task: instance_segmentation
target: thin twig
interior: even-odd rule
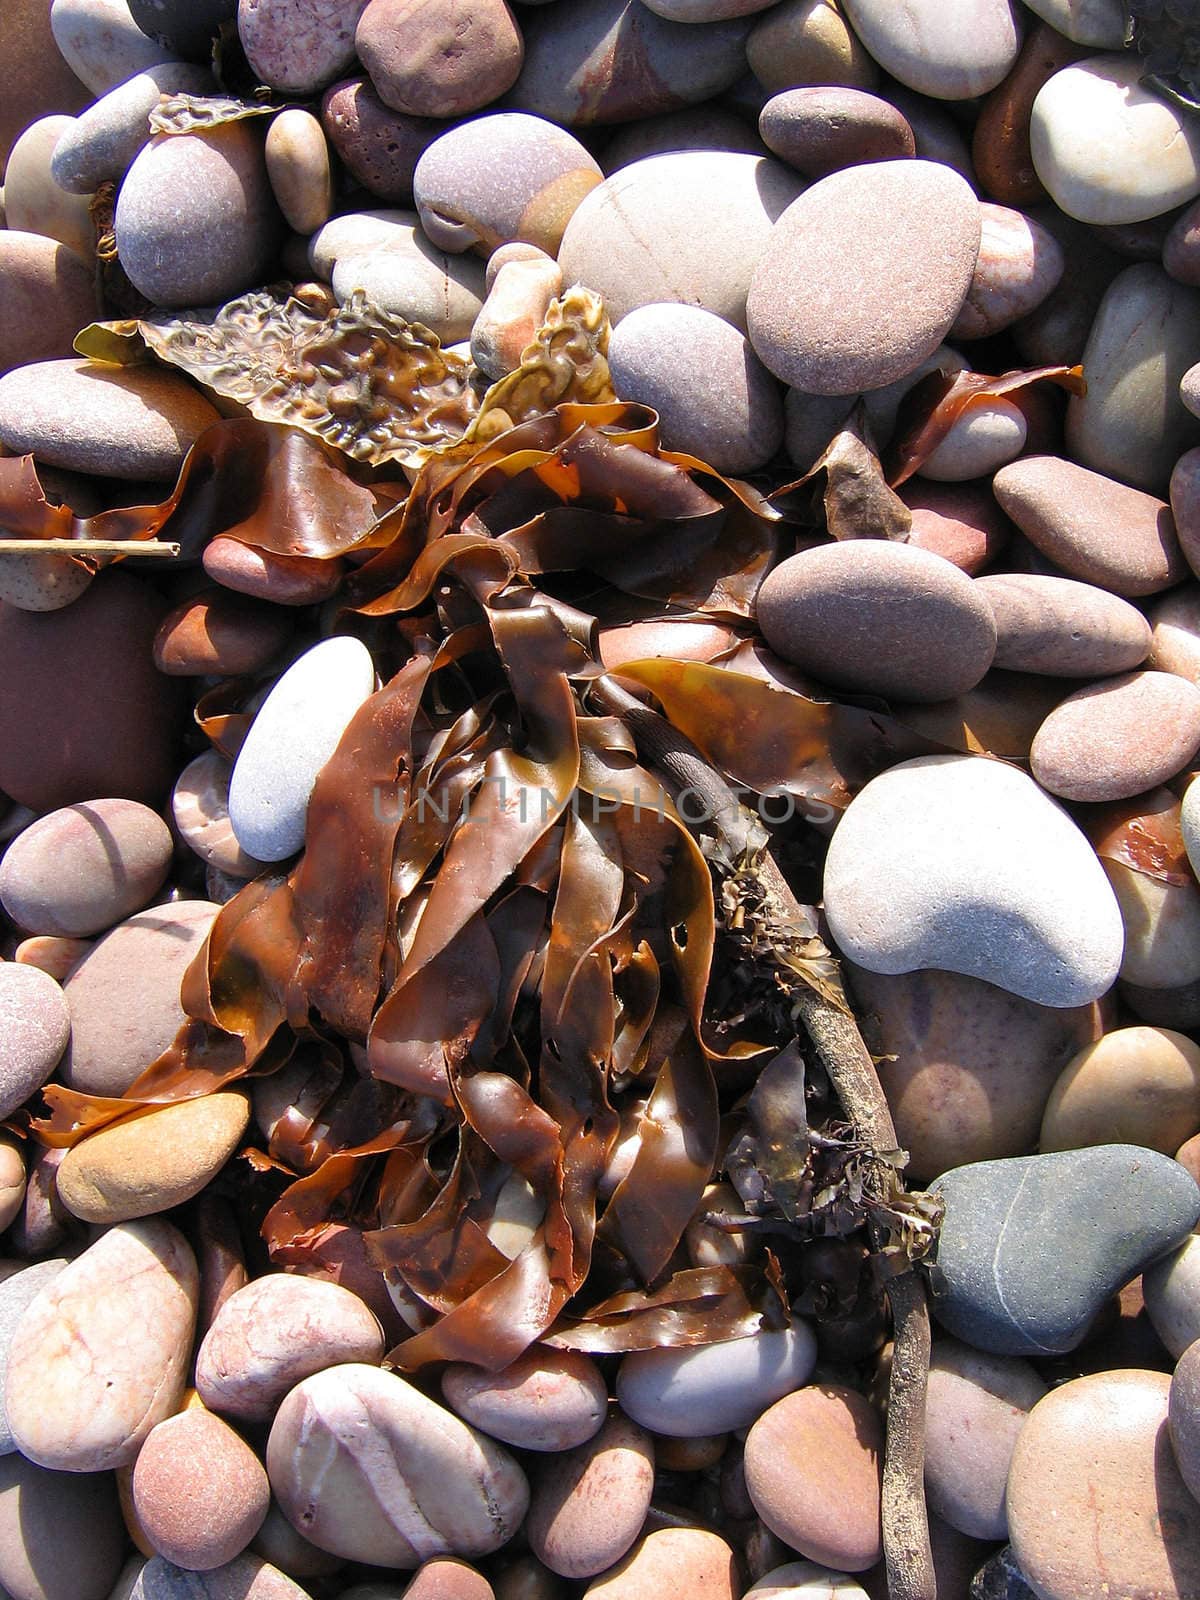
[[[888,1279],[887,1291],[893,1315],[893,1351],[889,1386],[882,1501],[883,1538],[889,1600],[936,1600],[936,1583],[930,1548],[924,1485],[925,1408],[930,1349],[929,1315],[923,1282],[914,1268]],[[713,827],[735,858],[768,841],[762,824],[690,741],[662,717],[605,675],[592,681],[591,692],[607,712],[618,715],[633,734],[641,756],[678,790],[689,789],[703,799]],[[887,1153],[897,1148],[896,1128],[873,1062],[852,1012],[800,981],[794,997],[797,1010],[847,1116],[873,1150]],[[805,920],[788,882],[768,848],[761,850],[756,863],[769,918],[783,933]]]
[[[123,555],[169,559],[178,559],[182,547],[177,543],[149,540],[145,541],[96,539],[32,539],[0,539],[0,555],[18,555],[22,556],[56,554],[77,555]]]

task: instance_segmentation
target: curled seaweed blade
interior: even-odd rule
[[[542,1342],[555,1348],[581,1351],[598,1355],[718,1343],[759,1333],[768,1322],[768,1309],[755,1301],[765,1297],[761,1275],[754,1269],[719,1266],[681,1270],[656,1290],[623,1291],[592,1307],[584,1318],[562,1317]],[[769,1325],[778,1325],[782,1321],[776,1316]]]
[[[541,326],[523,353],[518,367],[488,388],[466,433],[465,444],[480,444],[524,421],[550,411],[563,402],[594,404],[615,399],[606,358],[610,331],[610,321],[600,296],[578,284],[551,302]]]
[[[913,518],[909,509],[889,487],[871,439],[864,406],[860,401],[814,465],[799,479],[772,493],[769,503],[808,524],[823,529],[836,539],[878,538],[906,542]]]
[[[207,130],[245,119],[274,115],[282,108],[277,105],[261,103],[255,104],[228,96],[211,95],[207,96],[191,95],[182,92],[163,96],[149,114],[150,132],[155,135],[175,135]]]

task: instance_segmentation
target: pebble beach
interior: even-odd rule
[[[1200,5],[1160,0],[4,0],[0,60],[0,1600],[1200,1600]]]

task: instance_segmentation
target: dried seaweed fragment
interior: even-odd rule
[[[1200,4],[1195,0],[1126,0],[1126,22],[1125,45],[1137,50],[1145,60],[1146,72],[1143,83],[1190,113],[1200,112]]]
[[[240,120],[274,114],[281,108],[271,104],[254,104],[228,96],[197,96],[184,93],[176,93],[162,98],[159,104],[150,111],[148,120],[152,134],[177,135],[207,130]]]
[[[179,315],[162,314],[139,322],[139,332],[152,352],[219,395],[244,405],[255,418],[300,427],[360,461],[418,467],[436,448],[460,440],[476,408],[467,363],[443,351],[436,336],[426,328],[379,309],[359,290],[325,316],[284,292],[268,289],[244,295],[215,310]]]
[[[615,400],[606,357],[611,325],[601,297],[581,285],[575,285],[550,303],[544,322],[522,354],[520,365],[488,389],[467,434],[467,441],[480,444],[517,424],[550,411],[561,403],[594,404]]]

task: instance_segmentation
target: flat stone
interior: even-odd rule
[[[765,1408],[809,1379],[816,1357],[816,1343],[808,1325],[798,1319],[789,1326],[710,1346],[651,1349],[624,1356],[616,1379],[616,1397],[624,1412],[649,1430],[675,1437],[691,1437],[748,1426]]]
[[[1063,578],[1024,573],[1000,573],[981,577],[977,582],[995,615],[997,634],[995,665],[1006,669],[1058,677],[1094,678],[1130,671],[1149,655],[1152,637],[1149,623],[1137,608],[1097,586]]]
[[[212,48],[222,24],[236,18],[237,0],[127,0],[132,17],[142,31],[176,56],[207,65],[211,59]]]
[[[747,305],[749,338],[766,366],[791,386],[817,394],[849,394],[886,385],[910,372],[937,348],[960,312],[974,272],[982,233],[978,205],[967,183],[943,165],[921,160],[902,160],[837,172],[812,185],[779,217],[754,270]],[[876,226],[880,216],[889,219],[886,231]]]
[[[211,1571],[243,1553],[265,1519],[271,1495],[266,1472],[250,1446],[227,1424],[202,1407],[191,1407],[156,1424],[144,1442],[134,1467],[131,1490],[134,1510],[143,1532],[158,1555],[190,1571]]]
[[[1162,1028],[1135,1026],[1115,1029],[1085,1048],[1071,1060],[1054,1086],[1043,1117],[1039,1148],[1046,1152],[1116,1142],[1146,1146],[1169,1156],[1200,1129],[1200,1048],[1182,1033]]]
[[[584,1600],[642,1600],[643,1596],[669,1593],[673,1587],[693,1600],[734,1600],[738,1590],[737,1563],[733,1548],[714,1532],[694,1527],[672,1527],[655,1530],[642,1539],[622,1562],[588,1586]]]
[[[936,0],[910,0],[901,8],[885,0],[841,0],[851,26],[880,66],[903,84],[929,97],[951,100],[968,99],[991,90],[1004,78],[1016,59],[1023,35],[1017,8],[1005,0],[974,0],[949,12]]]
[[[282,226],[267,176],[261,138],[244,119],[200,132],[156,138],[133,161],[119,192],[113,226],[121,262],[134,287],[160,307],[197,306],[220,303],[262,283],[268,276]]]
[[[1091,846],[1069,818],[1019,769],[977,757],[945,755],[906,761],[870,781],[851,803],[836,828],[825,866],[824,903],[832,934],[845,956],[873,972],[902,973],[933,967],[978,977],[1040,1004],[1062,1007],[1083,1005],[1105,993],[1116,979],[1124,935],[1118,907]]]
[[[536,1472],[532,1483],[530,1508],[525,1530],[532,1552],[545,1567],[561,1577],[578,1581],[605,1572],[629,1552],[642,1529],[654,1487],[655,1451],[651,1435],[617,1411],[593,1438],[561,1456],[548,1458]]]
[[[962,1164],[1030,1154],[1036,1149],[1042,1111],[1055,1082],[1072,1057],[1098,1037],[1101,1027],[1096,1007],[1054,1008],[1035,1004],[979,979],[934,969],[890,976],[851,966],[847,976],[893,1117],[901,1146],[909,1152],[908,1179],[923,1185],[950,1168]]]
[[[1032,312],[1053,292],[1065,272],[1065,256],[1055,237],[1033,218],[1006,206],[984,203],[980,205],[981,243],[974,273],[963,305],[950,330],[951,339],[989,338]]]
[[[161,95],[202,95],[214,93],[212,76],[207,67],[169,60],[147,68],[103,95],[68,127],[56,142],[50,164],[51,176],[66,192],[90,196],[104,181],[120,182],[137,155],[150,142],[149,113],[158,106]]]
[[[1185,1600],[1200,1589],[1200,1504],[1189,1494],[1173,1458],[1167,1431],[1170,1380],[1166,1374],[1140,1370],[1117,1370],[1086,1376],[1064,1384],[1037,1404],[1017,1443],[1007,1493],[1013,1553],[1039,1600],[1102,1600],[1119,1593],[1133,1600]]]
[[[108,1600],[124,1559],[126,1536],[111,1473],[48,1471],[14,1453],[0,1459],[0,1581],[6,1594],[38,1600]]]
[[[1158,593],[1189,576],[1168,504],[1158,498],[1059,456],[1027,456],[999,470],[993,481],[993,491],[1001,507],[1042,554],[1048,557],[1062,572],[1129,598]]]
[[[230,783],[229,818],[240,846],[260,861],[283,860],[303,847],[308,802],[319,772],[331,756],[356,711],[374,690],[374,664],[369,651],[356,639],[346,636],[323,641],[306,652],[280,677],[252,723],[236,761]]]
[[[1030,132],[1032,155],[1037,174],[1057,205],[1068,215],[1088,223],[1121,224],[1155,217],[1200,194],[1200,135],[1186,114],[1140,83],[1144,67],[1137,55],[1099,55],[1063,68],[1047,81],[1033,103]]]
[[[701,151],[655,156],[622,169],[586,195],[568,222],[558,257],[566,283],[583,282],[602,295],[615,325],[638,306],[671,302],[700,307],[746,331],[746,300],[757,265],[777,220],[804,187],[800,177],[778,161],[734,153]]]
[[[62,989],[54,979],[37,969],[12,962],[0,963],[0,1118],[9,1116],[46,1082],[58,1065],[70,1037],[70,1016]]]
[[[144,907],[163,884],[172,858],[172,841],[166,825],[154,811],[132,800],[102,799],[57,810],[31,824],[11,845],[0,862],[0,899],[13,922],[30,933],[76,939],[103,931]]]
[[[145,69],[170,59],[173,53],[141,31],[133,17],[126,0],[53,0],[50,9],[50,26],[56,46],[71,69],[94,95],[102,95]]]
[[[844,689],[909,701],[942,701],[973,688],[991,666],[997,632],[988,603],[950,562],[911,546],[878,539],[831,542],[787,558],[763,581],[756,599],[756,621],[771,649],[823,682]],[[937,637],[938,650],[931,653],[928,641]]]
[[[176,688],[154,670],[149,650],[161,613],[161,602],[143,582],[120,571],[103,573],[79,600],[63,610],[36,614],[0,603],[0,787],[16,801],[42,811],[103,795],[155,802],[168,790],[173,771],[177,702]]]
[[[255,1279],[233,1293],[221,1306],[197,1353],[195,1379],[201,1399],[211,1410],[251,1423],[268,1421],[278,1403],[296,1384],[320,1371],[347,1363],[378,1364],[384,1353],[384,1338],[376,1317],[356,1294],[334,1283],[283,1273],[274,1273]]]
[[[21,1453],[38,1464],[70,1473],[104,1471],[131,1463],[154,1425],[177,1410],[182,1402],[197,1303],[198,1281],[195,1259],[181,1233],[158,1218],[122,1224],[109,1230],[72,1262],[30,1303],[15,1331],[10,1349],[5,1399],[10,1430]]]
[[[460,251],[479,245],[491,251],[509,242],[524,241],[555,255],[567,225],[584,198],[604,181],[601,169],[586,149],[571,134],[540,117],[518,112],[502,112],[478,118],[447,130],[431,142],[417,163],[412,185],[422,226],[429,238],[445,250]]]
[[[355,59],[354,31],[367,0],[239,0],[237,11],[238,32],[249,63],[262,82],[290,94],[309,94],[323,89],[350,69]]]
[[[442,1373],[442,1394],[447,1404],[467,1422],[503,1442],[526,1450],[564,1452],[586,1442],[600,1430],[607,1416],[607,1387],[596,1363],[581,1353],[534,1347],[498,1373],[461,1363],[451,1363]]]
[[[880,1520],[883,1430],[878,1412],[865,1397],[852,1389],[815,1383],[778,1400],[757,1419],[746,1437],[744,1463],[746,1486],[754,1508],[767,1527],[798,1553],[838,1571],[863,1571],[879,1561],[882,1549]],[[819,1473],[811,1469],[815,1460],[821,1463]]]
[[[1046,718],[1034,740],[1030,755],[1032,774],[1045,789],[1065,799],[1100,802],[1132,798],[1168,781],[1186,767],[1200,747],[1200,689],[1174,674],[1143,671],[1108,679],[1073,692]]]
[[[887,101],[858,89],[824,86],[791,89],[768,100],[759,118],[759,129],[765,143],[774,153],[808,177],[819,178],[846,167],[915,156],[915,139],[905,117]]]
[[[283,648],[292,636],[292,618],[277,608],[246,599],[220,588],[204,591],[174,608],[164,619],[156,636],[153,655],[157,669],[169,676],[234,676],[260,673]]]
[[[924,1478],[929,1507],[958,1530],[974,1539],[997,1540],[1007,1539],[1005,1491],[1013,1450],[1028,1413],[1048,1388],[1030,1364],[1016,1357],[987,1354],[941,1336],[933,1344],[926,1404],[926,1446]]]
[[[1098,310],[1082,358],[1087,376],[1087,395],[1070,398],[1064,435],[1068,452],[1075,462],[1165,498],[1173,467],[1182,452],[1200,443],[1200,424],[1180,399],[1180,384],[1200,344],[1200,292],[1175,283],[1154,263],[1138,263],[1121,272],[1111,283]]]
[[[1178,1359],[1200,1338],[1200,1236],[1193,1234],[1174,1250],[1162,1256],[1146,1269],[1142,1277],[1145,1308],[1154,1330],[1171,1357]]]
[[[359,19],[355,34],[356,52],[384,103],[406,115],[454,118],[479,109],[502,96],[515,83],[525,57],[522,34],[505,0],[473,0],[370,0]]]
[[[72,1018],[72,1043],[60,1069],[63,1082],[82,1092],[107,1096],[122,1096],[130,1085],[171,1043],[187,1019],[180,1002],[180,982],[207,935],[219,907],[204,901],[184,901],[146,909],[112,929],[72,971],[64,987]],[[123,996],[120,1007],[113,1006],[114,993]]]
[[[482,1556],[508,1542],[522,1522],[528,1505],[528,1484],[514,1458],[502,1447],[469,1427],[396,1374],[364,1364],[336,1366],[302,1381],[286,1396],[272,1424],[266,1459],[273,1492],[288,1518],[318,1547],[374,1565],[411,1569],[435,1555]]]
[[[1200,1341],[1196,1341],[1180,1359],[1173,1376],[1169,1393],[1169,1429],[1174,1456],[1181,1475],[1194,1498],[1200,1502]]]
[[[9,1354],[14,1333],[26,1309],[47,1285],[53,1282],[67,1264],[66,1258],[53,1258],[23,1268],[0,1283],[0,1455],[10,1455],[17,1447],[8,1424],[5,1403]]]
[[[4,210],[8,227],[57,239],[90,263],[94,259],[95,229],[90,212],[90,195],[73,194],[60,186],[52,175],[52,159],[58,144],[75,126],[74,119],[64,116],[49,116],[32,123],[15,141],[4,172]]]
[[[998,396],[972,407],[956,418],[945,435],[917,469],[920,476],[936,481],[963,482],[985,478],[1018,456],[1026,446],[1027,422],[1021,407]]]
[[[84,260],[66,245],[45,236],[18,230],[0,230],[0,269],[6,289],[0,304],[0,375],[26,364],[71,356],[74,335],[97,315],[98,305],[92,271]]]
[[[524,10],[522,20],[526,48],[523,68],[507,99],[512,107],[570,127],[626,121],[709,100],[732,86],[745,70],[744,42],[752,24],[742,17],[712,23],[679,23],[658,16],[636,0],[557,0],[552,11],[547,5]]]
[[[748,342],[731,323],[694,306],[668,304],[641,306],[624,318],[613,332],[607,353],[613,384],[619,398],[640,401],[659,414],[660,442],[666,449],[691,454],[723,473],[744,473],[765,465],[777,452],[783,440],[783,405],[781,387],[756,357]]]
[[[112,1224],[167,1211],[193,1198],[212,1181],[237,1149],[249,1120],[249,1103],[245,1094],[236,1090],[209,1094],[162,1107],[139,1119],[102,1129],[70,1150],[59,1167],[56,1184],[61,1202],[77,1217],[96,1224]]]
[[[267,132],[264,150],[268,176],[275,199],[288,225],[297,233],[310,234],[326,222],[332,209],[333,187],[329,147],[320,121],[311,113],[298,108],[289,108],[273,118]]]
[[[31,453],[49,464],[117,479],[174,478],[191,444],[219,417],[209,402],[186,380],[172,372],[150,367],[120,368],[84,359],[38,362],[13,370],[0,379],[0,442],[13,454]]]
[[[234,877],[243,879],[256,876],[264,865],[242,850],[234,834],[228,813],[228,795],[232,766],[219,752],[210,749],[194,759],[183,771],[173,790],[171,805],[175,826],[183,840],[206,864]]]
[[[938,1246],[932,1309],[942,1326],[976,1348],[1000,1354],[1041,1355],[1071,1351],[1081,1343],[1101,1305],[1148,1264],[1187,1237],[1200,1215],[1200,1190],[1187,1172],[1170,1158],[1135,1145],[1107,1144],[1085,1149],[961,1166],[941,1176],[936,1185],[947,1206]],[[1070,1251],[1062,1250],[1063,1237],[1071,1238]]]

